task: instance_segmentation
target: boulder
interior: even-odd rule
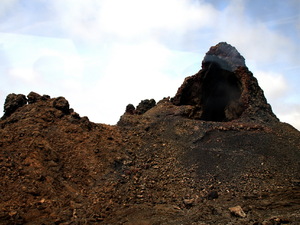
[[[33,92],[31,92],[27,95],[28,103],[30,104],[34,103],[42,99],[42,96],[37,93]]]
[[[70,114],[69,102],[63,97],[60,97],[56,98],[53,102],[53,107],[61,111],[66,114]]]
[[[25,95],[21,94],[16,94],[12,93],[7,96],[4,105],[4,114],[2,118],[3,119],[7,118],[8,117],[13,113],[19,108],[27,104],[27,100]]]
[[[142,100],[139,104],[136,109],[136,114],[140,114],[139,115],[143,114],[147,111],[152,108],[156,105],[156,101],[153,99],[145,99],[147,100]]]
[[[127,113],[133,115],[135,112],[135,108],[133,104],[128,104],[126,107],[125,113]]]

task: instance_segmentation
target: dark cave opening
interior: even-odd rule
[[[231,111],[239,111],[233,108],[238,106],[232,103],[237,101],[241,95],[241,86],[240,82],[234,73],[230,71],[222,69],[216,64],[212,63],[203,78],[202,89],[202,107],[203,111],[202,114],[201,119],[207,121],[219,121],[219,122],[231,120],[233,118],[229,118],[226,112]],[[233,115],[236,117],[240,115]]]

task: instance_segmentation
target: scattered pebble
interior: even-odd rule
[[[246,213],[243,211],[242,207],[238,205],[239,206],[231,207],[229,208],[229,212],[230,211],[232,215],[239,217],[244,218],[246,217]]]

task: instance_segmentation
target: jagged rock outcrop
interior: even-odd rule
[[[177,106],[184,105],[189,105],[193,106],[191,113],[187,117],[209,121],[229,121],[242,118],[242,119],[249,120],[278,121],[266,99],[262,90],[259,86],[256,79],[246,66],[245,60],[235,48],[225,42],[221,42],[215,46],[211,47],[204,58],[202,65],[202,69],[196,74],[186,78],[184,82],[178,90],[171,102]]]
[[[50,99],[51,98],[47,95],[44,95],[42,96],[34,92],[30,92],[27,96],[27,99],[26,96],[22,94],[18,94],[12,93],[7,96],[5,100],[4,109],[4,114],[2,118],[3,119],[7,118],[19,108],[27,104],[32,104],[38,101]]]
[[[63,97],[60,97],[56,98],[53,102],[53,107],[62,111],[63,113],[68,114],[70,113],[69,102]]]
[[[35,92],[31,92],[27,95],[28,103],[31,104],[32,104],[39,101],[44,101],[50,99],[50,96],[48,95],[44,95],[42,96]]]
[[[8,117],[13,113],[19,108],[27,104],[27,100],[25,95],[21,94],[16,94],[12,93],[7,96],[4,105],[4,114],[2,118],[3,119],[7,118]]]
[[[222,69],[233,72],[235,70],[239,67],[246,67],[245,60],[245,58],[238,52],[236,48],[225,42],[221,42],[215,46],[212,46],[206,54],[203,60],[202,65],[204,67],[208,64],[212,62],[213,62],[219,65]]]
[[[126,107],[125,113],[133,115],[135,112],[135,108],[133,104],[128,104]]]
[[[145,99],[140,102],[136,108],[135,108],[133,104],[128,104],[126,107],[125,114],[134,115],[141,115],[143,114],[152,108],[156,105],[156,101],[153,99]]]
[[[142,101],[141,101],[137,107],[136,109],[136,113],[140,115],[143,114],[152,108],[156,105],[156,101],[153,99],[147,99]]]
[[[27,95],[27,99],[25,95],[21,94],[17,94],[13,93],[8,95],[6,98],[4,106],[4,114],[2,118],[1,119],[3,120],[9,117],[18,109],[28,104],[32,104],[40,101],[44,101],[45,102],[49,100],[54,108],[59,110],[66,115],[67,115],[74,111],[69,107],[69,102],[63,97],[59,97],[52,99],[51,99],[49,95],[44,95],[42,96],[35,92],[31,92]]]
[[[156,106],[156,101],[153,99],[144,99],[146,100],[142,100],[136,107],[132,104],[128,104],[126,107],[125,112],[120,118],[120,119],[117,124],[123,126],[127,124],[135,123],[136,122],[135,120],[136,116],[140,116],[143,115]],[[133,120],[130,119],[132,118]]]

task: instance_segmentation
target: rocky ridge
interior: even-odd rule
[[[280,122],[274,114],[255,78],[246,66],[244,58],[229,44],[223,42],[210,48],[202,63],[202,69],[195,75],[187,77],[173,98],[165,98],[156,103],[154,99],[144,100],[136,107],[129,103],[116,126],[92,123],[87,117],[80,117],[70,106],[68,101],[63,97],[53,98],[32,92],[28,96],[12,94],[7,96],[4,107],[4,115],[0,122],[0,224],[254,224],[297,224],[300,220],[300,133],[290,125]]]

